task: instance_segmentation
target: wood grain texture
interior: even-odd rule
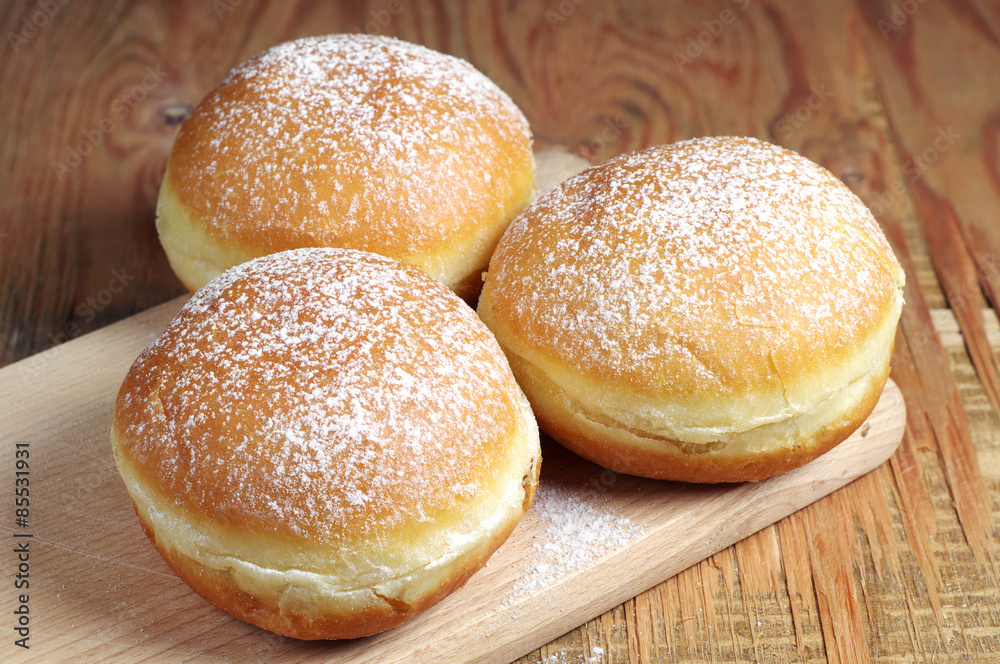
[[[42,378],[19,362],[0,371],[0,402],[11,404],[0,427],[0,438],[27,446],[33,475],[31,495],[37,496],[28,527],[0,526],[7,541],[30,531],[30,558],[46,569],[47,584],[67,588],[66,597],[44,593],[34,601],[36,639],[30,653],[3,643],[4,661],[89,661],[99,653],[103,661],[131,661],[139,657],[165,661],[212,661],[222,652],[235,661],[308,662],[396,662],[400,664],[480,662],[505,663],[668,578],[882,465],[900,444],[906,417],[901,393],[890,380],[873,414],[851,438],[807,466],[758,483],[703,486],[645,480],[606,471],[544,439],[542,475],[535,502],[512,536],[467,585],[405,625],[368,639],[317,644],[282,638],[240,622],[211,607],[173,575],[144,536],[116,470],[108,438],[115,394],[134,356],[164,328],[186,298],[180,298],[36,356],[48,369]],[[0,614],[11,616],[20,603],[12,593],[0,597]],[[14,476],[0,480],[1,492],[13,494]],[[4,568],[11,577],[18,565],[6,558]],[[759,552],[752,550],[742,564],[753,564]]]
[[[17,39],[39,4],[25,1],[0,4],[0,83],[6,95],[0,117],[0,363],[10,363],[166,300],[181,292],[158,247],[152,225],[153,198],[178,118],[238,62],[273,43],[303,35],[348,30],[392,34],[468,58],[512,95],[533,124],[537,146],[562,145],[595,162],[643,146],[707,134],[751,134],[790,147],[830,168],[872,207],[906,266],[909,286],[892,372],[909,405],[906,439],[892,460],[873,474],[632,599],[523,658],[521,662],[987,662],[1000,661],[1000,444],[996,368],[998,346],[983,308],[996,308],[1000,285],[1000,7],[989,0],[835,0],[803,3],[792,0],[636,1],[401,1],[394,14],[386,0],[347,5],[223,0],[216,2],[68,2],[21,44]],[[105,118],[114,128],[67,173],[52,165],[66,162]],[[142,81],[158,64],[167,75],[146,91]]]

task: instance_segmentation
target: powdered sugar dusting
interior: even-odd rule
[[[626,547],[643,533],[643,528],[601,499],[600,492],[588,487],[566,487],[543,482],[539,484],[532,509],[539,527],[532,542],[531,553],[523,572],[514,582],[505,600],[508,605],[554,585],[566,577],[590,567],[603,557]]]
[[[307,249],[271,255],[233,268],[194,295],[161,337],[140,355],[124,384],[119,406],[138,414],[127,422],[123,438],[137,464],[166,492],[223,522],[233,518],[272,531],[332,539],[351,529],[375,537],[379,532],[428,520],[438,511],[477,494],[479,479],[503,451],[506,429],[519,407],[517,389],[498,346],[467,304],[416,270],[370,254],[337,249]]]
[[[603,648],[595,646],[590,648],[590,654],[582,658],[575,652],[568,652],[564,649],[550,652],[541,659],[542,664],[600,664],[605,661],[604,652]]]
[[[590,169],[549,192],[510,226],[491,263],[488,282],[494,307],[560,357],[575,359],[582,371],[607,372],[641,381],[656,373],[665,351],[687,355],[691,373],[704,387],[725,381],[714,358],[734,356],[732,348],[770,351],[802,355],[816,350],[801,345],[803,337],[817,340],[817,345],[849,345],[872,324],[874,310],[894,296],[903,276],[874,218],[854,194],[825,169],[785,149],[753,139],[703,138],[631,153]],[[717,351],[713,345],[722,338],[731,346]]]
[[[466,61],[389,37],[341,34],[301,39],[276,46],[238,67],[198,108],[181,130],[171,158],[178,163],[171,173],[187,200],[202,202],[205,222],[216,235],[266,243],[269,250],[316,245],[342,246],[348,236],[355,247],[399,257],[447,238],[454,227],[485,215],[484,206],[499,210],[513,192],[494,191],[486,198],[481,183],[504,182],[501,175],[521,167],[496,145],[510,143],[523,145],[522,159],[530,163],[530,137],[527,121],[508,96]]]

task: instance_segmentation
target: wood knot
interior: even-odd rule
[[[861,172],[854,170],[847,170],[841,176],[841,180],[848,185],[856,184],[864,181],[865,177]]]
[[[180,103],[175,103],[161,106],[160,113],[166,123],[171,126],[180,124],[190,116],[192,109],[191,105]]]

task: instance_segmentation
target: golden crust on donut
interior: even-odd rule
[[[330,246],[367,250],[414,264],[467,298],[479,291],[481,273],[504,229],[533,196],[534,169],[529,124],[507,95],[465,61],[388,37],[347,34],[302,39],[275,46],[239,67],[200,103],[182,126],[169,158],[158,204],[157,227],[170,262],[181,281],[193,291],[233,265],[261,255],[299,247]]]
[[[119,390],[112,432],[116,461],[144,528],[169,565],[199,593],[234,616],[279,633],[304,639],[349,638],[372,634],[404,622],[461,585],[507,537],[531,502],[539,467],[538,433],[530,409],[493,337],[463,301],[415,268],[362,251],[318,248],[278,253],[233,268],[194,295],[160,338],[139,356]]]
[[[480,316],[496,334],[545,431],[578,453],[613,469],[646,476],[691,481],[752,481],[801,465],[847,437],[868,416],[887,377],[904,276],[874,218],[850,190],[826,170],[792,152],[751,138],[696,139],[625,155],[583,172],[540,199],[512,223],[493,256],[479,307]]]

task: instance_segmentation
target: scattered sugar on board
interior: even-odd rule
[[[643,534],[644,529],[608,503],[602,491],[585,485],[568,487],[553,486],[543,481],[539,485],[532,508],[537,519],[538,531],[531,544],[532,548],[524,570],[513,583],[505,601],[508,606],[525,597],[532,595],[591,565],[607,555],[623,548]]]

